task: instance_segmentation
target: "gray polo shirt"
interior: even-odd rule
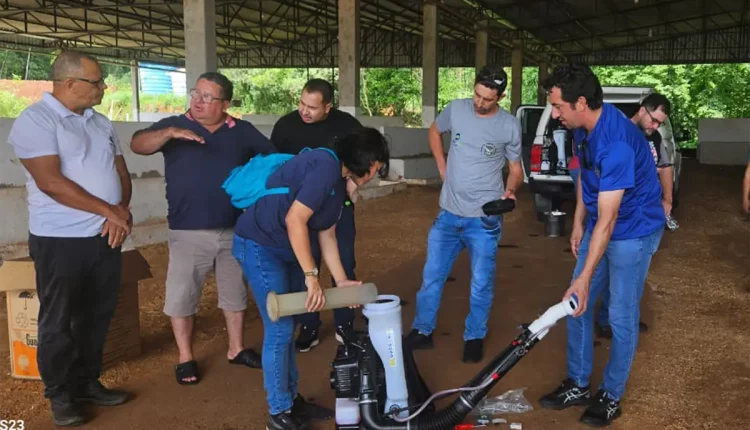
[[[69,110],[49,93],[44,93],[42,99],[25,109],[14,122],[7,140],[14,148],[16,157],[23,159],[52,155],[59,155],[61,174],[76,183],[91,194],[111,204],[119,204],[122,197],[122,188],[114,163],[115,157],[122,154],[118,138],[111,122],[103,115],[89,108],[81,116]],[[65,206],[57,202],[39,189],[30,174],[26,170],[29,214],[29,230],[33,235],[53,237],[89,237],[100,234],[105,220],[102,216]]]
[[[485,118],[475,115],[472,99],[459,99],[449,103],[436,119],[437,128],[442,133],[451,130],[451,142],[447,162],[446,178],[440,194],[440,207],[454,214],[465,217],[484,217],[482,207],[485,203],[501,198],[505,190],[502,172],[506,158],[511,161],[521,161],[521,126],[517,118],[500,107],[494,116]]]

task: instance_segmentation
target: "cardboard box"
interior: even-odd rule
[[[11,366],[11,376],[23,379],[40,379],[36,358],[39,303],[36,290],[34,262],[28,257],[15,260],[6,260],[0,267],[0,291],[7,292],[7,319]],[[152,277],[149,265],[140,253],[135,249],[122,251],[122,269],[121,286],[117,307],[108,332],[103,355],[103,368],[109,367],[121,361],[133,358],[141,354],[138,296],[138,281]]]

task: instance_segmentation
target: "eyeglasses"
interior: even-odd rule
[[[585,169],[590,170],[593,168],[593,163],[588,154],[588,143],[586,139],[583,139],[577,146],[580,163]]]
[[[212,96],[212,95],[204,93],[199,93],[197,90],[193,89],[190,92],[190,96],[192,99],[201,100],[205,103],[207,104],[211,103],[216,100],[224,100],[221,98]]]
[[[70,79],[85,82],[98,87],[102,87],[106,86],[105,81],[103,77],[97,80],[79,77],[67,77],[65,78],[56,80],[54,81],[60,82],[64,81],[66,79]]]
[[[643,109],[646,111],[652,122],[654,124],[658,127],[657,128],[661,126],[662,124],[662,122],[654,118],[652,114],[648,109]]]

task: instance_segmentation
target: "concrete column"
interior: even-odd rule
[[[538,85],[537,104],[541,105],[545,105],[547,102],[547,95],[545,91],[542,87],[542,84],[549,74],[549,66],[547,62],[540,62],[538,68],[539,66],[538,75]]]
[[[131,62],[131,76],[132,98],[132,117],[134,122],[139,122],[140,120],[139,87],[139,79],[138,60],[134,58]]]
[[[423,11],[423,67],[422,112],[422,124],[424,128],[429,128],[436,118],[437,113],[438,91],[438,45],[439,41],[438,28],[438,11],[437,6],[434,0],[428,0],[424,2]]]
[[[201,74],[207,72],[217,70],[216,28],[215,21],[216,17],[215,0],[183,0],[184,27],[185,39],[186,83],[189,99],[189,92]]]
[[[511,63],[511,110],[513,114],[522,101],[523,66],[523,48],[522,41],[518,40],[513,40],[513,47]]]
[[[475,39],[476,39],[475,52],[475,61],[476,73],[487,64],[488,52],[488,30],[489,22],[485,20],[479,22],[476,26]]]
[[[359,0],[338,0],[338,49],[339,83],[339,109],[358,117],[360,113],[360,40]]]

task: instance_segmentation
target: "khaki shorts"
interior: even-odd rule
[[[218,307],[226,311],[241,311],[246,309],[248,301],[248,291],[243,279],[242,268],[232,254],[233,229],[221,229],[217,230],[168,230],[169,259],[166,283],[166,293],[164,313],[172,317],[185,317],[193,315],[197,312],[206,277],[211,270],[215,269],[218,297]]]

